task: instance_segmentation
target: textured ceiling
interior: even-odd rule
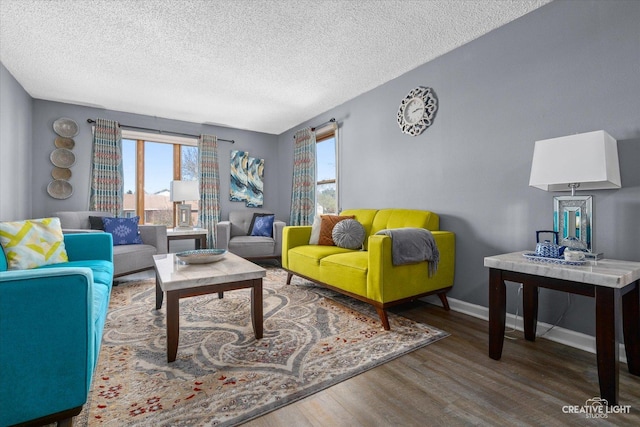
[[[112,0],[0,0],[0,60],[32,97],[199,123],[205,123],[278,134],[386,82],[541,6],[551,0],[429,0],[419,1],[397,0],[352,1],[260,0],[205,1],[189,0],[140,1]]]

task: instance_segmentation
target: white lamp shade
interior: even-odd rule
[[[621,184],[617,146],[617,141],[603,130],[538,141],[535,142],[529,185],[547,191],[571,191],[569,184],[579,184],[579,190],[617,189],[621,188]]]
[[[199,200],[199,188],[198,181],[171,181],[170,188],[170,201],[188,201]]]

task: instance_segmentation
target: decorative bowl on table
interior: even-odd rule
[[[202,249],[200,250],[192,250],[179,252],[174,255],[181,261],[188,264],[202,264],[215,262],[222,260],[228,251],[224,249]]]

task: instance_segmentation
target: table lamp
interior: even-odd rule
[[[185,203],[186,201],[199,200],[199,185],[198,181],[186,181],[177,180],[171,181],[170,190],[170,200],[173,202],[182,202],[177,205],[178,209],[178,215],[177,228],[187,229],[185,228],[193,228],[191,222],[191,205]]]
[[[621,189],[621,184],[617,146],[617,141],[604,130],[597,131],[537,141],[535,143],[529,185],[547,191],[571,191],[571,196],[554,196],[554,230],[559,232],[559,244],[574,249],[593,251],[592,228],[594,222],[591,196],[576,196],[576,190]]]

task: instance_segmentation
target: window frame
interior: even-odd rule
[[[318,202],[317,200],[318,188],[319,185],[335,183],[336,211],[337,215],[341,210],[339,194],[340,194],[339,187],[339,150],[338,127],[335,122],[330,122],[320,128],[314,129],[316,140],[316,144],[320,143],[329,139],[334,138],[335,142],[334,146],[335,154],[335,179],[331,179],[318,181],[316,176],[316,211]],[[316,157],[316,174],[317,172],[317,163],[318,159]]]
[[[173,163],[172,180],[181,180],[181,149],[182,145],[198,147],[198,139],[178,136],[122,129],[122,139],[131,140],[136,143],[135,150],[135,191],[136,197],[135,214],[140,217],[140,224],[145,224],[144,181],[145,167],[144,160],[145,142],[156,143],[163,143],[173,145]],[[172,227],[176,228],[177,205],[181,202],[173,202]]]

